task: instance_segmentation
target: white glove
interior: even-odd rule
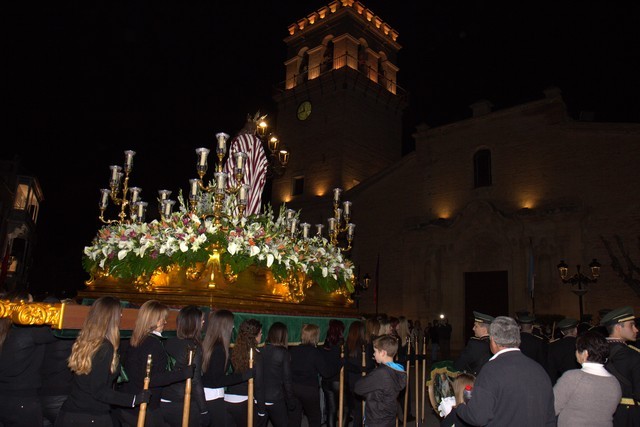
[[[449,414],[454,406],[456,406],[456,401],[455,397],[447,397],[442,399],[438,407],[439,415],[444,418],[445,417]]]

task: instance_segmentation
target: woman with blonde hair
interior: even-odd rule
[[[133,393],[138,393],[143,390],[148,356],[151,355],[151,365],[149,389],[151,396],[147,408],[145,426],[164,426],[164,422],[160,407],[162,387],[193,377],[194,371],[194,365],[192,364],[180,370],[169,371],[168,366],[168,358],[162,342],[163,338],[162,333],[166,324],[169,308],[164,304],[156,300],[148,300],[139,309],[134,328],[128,347],[123,353],[123,367],[130,380],[122,384],[122,391]],[[129,409],[119,408],[116,413],[121,423],[125,425],[136,425],[139,413],[138,408]]]
[[[336,374],[336,367],[328,364],[322,355],[321,350],[317,347],[319,340],[319,326],[314,324],[304,324],[301,331],[301,344],[290,348],[293,386],[293,391],[300,405],[296,409],[291,415],[291,426],[297,426],[301,425],[303,413],[307,416],[309,427],[320,427],[322,419],[320,404],[320,377],[329,378]]]
[[[55,424],[56,427],[81,426],[111,427],[113,423],[110,412],[112,405],[127,407],[133,407],[149,400],[150,392],[128,393],[115,391],[113,387],[120,370],[118,351],[120,339],[119,327],[122,310],[118,298],[108,296],[99,298],[94,302],[74,343],[69,361],[69,367],[74,373],[70,394],[61,409]]]

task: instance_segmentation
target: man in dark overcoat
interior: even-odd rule
[[[472,397],[467,403],[459,404],[455,410],[458,417],[470,425],[494,427],[500,426],[539,427],[556,426],[553,389],[549,378],[542,366],[520,352],[520,330],[516,321],[509,317],[501,316],[494,319],[490,327],[490,347],[494,355],[484,366],[476,379]]]
[[[518,316],[518,322],[520,325],[520,332],[521,340],[520,349],[522,353],[539,363],[543,368],[547,369],[547,342],[541,337],[533,334],[533,329],[535,317],[527,314],[525,315]]]
[[[560,376],[569,369],[580,369],[581,365],[577,361],[575,353],[576,351],[576,341],[578,321],[572,318],[565,318],[558,322],[557,327],[560,331],[562,337],[551,342],[548,348],[548,370],[552,383],[555,384]]]

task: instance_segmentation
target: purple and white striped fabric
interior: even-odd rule
[[[234,187],[238,185],[235,179],[233,172],[235,164],[235,159],[234,154],[238,152],[243,152],[248,155],[243,182],[250,186],[245,215],[259,214],[261,209],[261,198],[266,179],[268,163],[261,140],[253,134],[240,134],[231,141],[228,160],[225,165],[224,172],[228,173],[228,183]]]

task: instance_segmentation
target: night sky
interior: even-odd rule
[[[329,1],[215,2],[128,2],[15,2],[5,16],[7,22],[3,50],[6,63],[4,101],[10,112],[5,115],[5,132],[1,158],[20,157],[25,173],[39,177],[45,198],[38,223],[39,238],[31,285],[34,290],[79,288],[87,276],[81,268],[82,248],[90,243],[99,226],[97,205],[100,189],[107,186],[110,164],[122,164],[124,149],[136,150],[132,184],[143,188],[142,199],[154,201],[158,189],[186,189],[189,178],[196,177],[194,148],[212,145],[214,133],[221,131],[234,135],[243,125],[247,114],[259,111],[275,118],[274,86],[284,80],[286,27]],[[375,1],[363,3],[399,32],[398,85],[409,91],[411,103],[405,114],[404,153],[413,150],[410,135],[421,121],[434,127],[470,117],[469,105],[480,99],[488,99],[499,109],[542,98],[545,87],[559,86],[573,118],[587,111],[597,121],[640,122],[640,89],[638,81],[640,53],[639,4],[630,2],[539,1],[535,2],[459,1]]]

